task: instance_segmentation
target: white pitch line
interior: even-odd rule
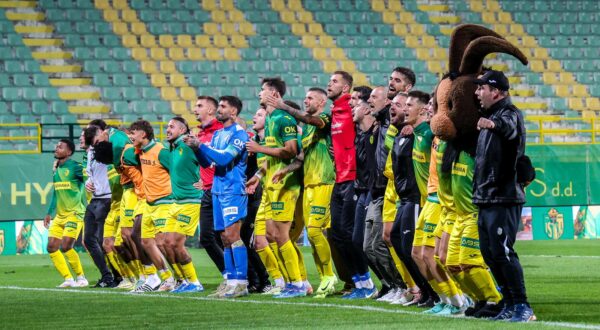
[[[523,257],[538,258],[585,258],[596,259],[600,259],[600,256],[589,256],[571,255],[522,255]]]
[[[222,299],[192,296],[179,296],[168,294],[134,294],[126,292],[103,291],[95,290],[39,288],[34,288],[14,286],[0,286],[0,290],[36,291],[47,292],[74,293],[87,294],[114,295],[149,298],[160,298],[203,301],[249,304],[278,305],[295,306],[316,307],[320,308],[323,307],[353,310],[370,311],[394,314],[417,315],[424,317],[452,317],[450,316],[429,315],[418,312],[409,311],[398,309],[392,309],[370,306],[346,305],[327,303],[288,302],[284,301],[255,300],[247,299]],[[600,330],[600,325],[596,325],[565,322],[536,321],[525,324],[539,324],[549,326],[583,329],[591,329]],[[471,321],[488,322],[492,321],[480,319],[470,319]]]

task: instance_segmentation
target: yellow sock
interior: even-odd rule
[[[143,268],[143,273],[146,277],[147,276],[153,275],[157,273],[157,271],[156,267],[152,264],[150,265],[144,265]]]
[[[302,252],[297,245],[297,243],[292,243],[293,246],[296,252],[298,259],[298,264],[300,275],[302,281],[307,281],[308,277],[304,261],[304,257]]]
[[[192,262],[191,260],[189,263],[185,264],[180,264],[180,266],[185,277],[190,283],[197,284],[199,283],[198,280],[197,276],[196,271]]]
[[[482,295],[471,280],[463,270],[457,273],[453,273],[453,276],[463,292],[473,299],[477,301],[482,301]]]
[[[52,261],[55,267],[60,274],[65,280],[69,279],[73,279],[70,272],[64,257],[63,255],[60,251],[56,251],[49,254]]]
[[[138,278],[140,274],[136,264],[135,260],[133,260],[126,264],[126,267],[128,267],[130,271],[133,275],[133,277]]]
[[[498,303],[501,299],[501,296],[497,289],[492,277],[488,270],[482,267],[474,267],[465,271],[466,275],[473,283],[478,292],[480,292],[481,296],[485,301],[494,302]]]
[[[302,281],[300,274],[300,271],[298,261],[298,255],[296,251],[292,242],[288,240],[288,241],[279,248],[286,269],[289,276],[289,280],[293,283]]]
[[[116,260],[120,267],[123,273],[121,275],[128,278],[133,278],[134,276],[133,272],[131,270],[128,266],[128,265],[120,254],[116,253],[115,256]]]
[[[114,268],[120,275],[124,275],[122,270],[117,260],[116,254],[112,251],[106,254],[106,255],[110,263]]]
[[[428,280],[428,282],[432,288],[438,295],[442,294],[447,296],[446,292],[444,292],[446,288],[445,289],[446,283],[444,282],[438,282],[434,279],[430,280]]]
[[[309,227],[307,231],[311,243],[315,254],[316,254],[315,261],[317,265],[317,269],[320,270],[321,275],[328,276],[333,276],[333,270],[330,245],[329,244],[321,229],[322,228]]]
[[[393,260],[399,273],[406,284],[408,288],[413,288],[417,287],[416,283],[415,282],[412,278],[406,267],[399,257],[398,256],[393,247],[389,246],[389,250]]]
[[[80,259],[78,254],[74,249],[70,249],[67,251],[62,253],[70,265],[72,270],[75,272],[76,276],[83,276],[84,274]]]
[[[263,249],[256,250],[259,256],[269,275],[273,279],[281,278],[283,277],[279,269],[278,261],[271,248],[268,246]]]
[[[451,287],[450,289],[452,290],[456,290],[456,294],[460,296],[462,296],[463,292],[462,292],[460,287],[456,282],[456,281],[452,276],[452,275],[445,265],[441,263],[439,256],[435,255],[434,258],[438,266],[438,270],[440,270],[444,272],[448,275]]]
[[[135,266],[137,269],[137,273],[139,278],[139,275],[143,275],[144,273],[144,266],[141,261],[142,260],[137,259],[135,260],[133,260]]]
[[[176,279],[184,279],[184,273],[182,267],[179,263],[175,263],[171,265]]]
[[[287,272],[285,265],[283,261],[284,260],[281,254],[278,246],[277,243],[274,242],[269,244],[277,260],[278,266],[281,273],[284,278],[285,282],[290,282],[288,273]]]
[[[159,277],[164,281],[172,277],[173,275],[171,271],[167,269],[162,269],[164,270],[159,270],[158,273]]]

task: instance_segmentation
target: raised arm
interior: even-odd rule
[[[297,120],[306,124],[314,126],[321,128],[325,127],[327,123],[324,122],[323,119],[317,116],[313,116],[292,107],[284,103],[282,98],[276,96],[270,95],[266,97],[267,105],[280,109],[288,113]]]

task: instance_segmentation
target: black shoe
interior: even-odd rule
[[[486,307],[487,303],[487,301],[479,301],[472,307],[467,308],[465,312],[465,316],[470,317],[474,317],[475,314],[485,307]]]
[[[119,285],[112,279],[101,279],[92,287],[97,288],[113,288]]]
[[[252,285],[247,287],[248,292],[252,294],[255,293],[260,292],[259,290],[256,286]]]
[[[372,299],[376,299],[375,300],[380,298],[387,294],[391,289],[391,287],[387,286],[382,286],[382,287],[378,294]]]
[[[432,308],[435,304],[434,300],[430,297],[423,297],[425,298],[421,298],[417,304],[417,307],[426,308]]]
[[[504,308],[504,304],[503,303],[493,304],[490,303],[485,306],[475,313],[474,313],[473,317],[478,318],[493,318],[497,316],[503,309]]]

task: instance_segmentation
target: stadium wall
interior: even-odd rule
[[[526,190],[528,202],[523,212],[523,229],[519,234],[519,239],[555,239],[600,238],[600,188],[600,145],[532,145],[527,148],[527,153],[531,158],[536,169],[537,177]],[[12,154],[0,155],[0,254],[31,253],[44,253],[46,232],[40,220],[44,217],[52,195],[51,167],[54,160],[53,155],[49,154]],[[80,160],[83,153],[76,153],[75,159]]]

